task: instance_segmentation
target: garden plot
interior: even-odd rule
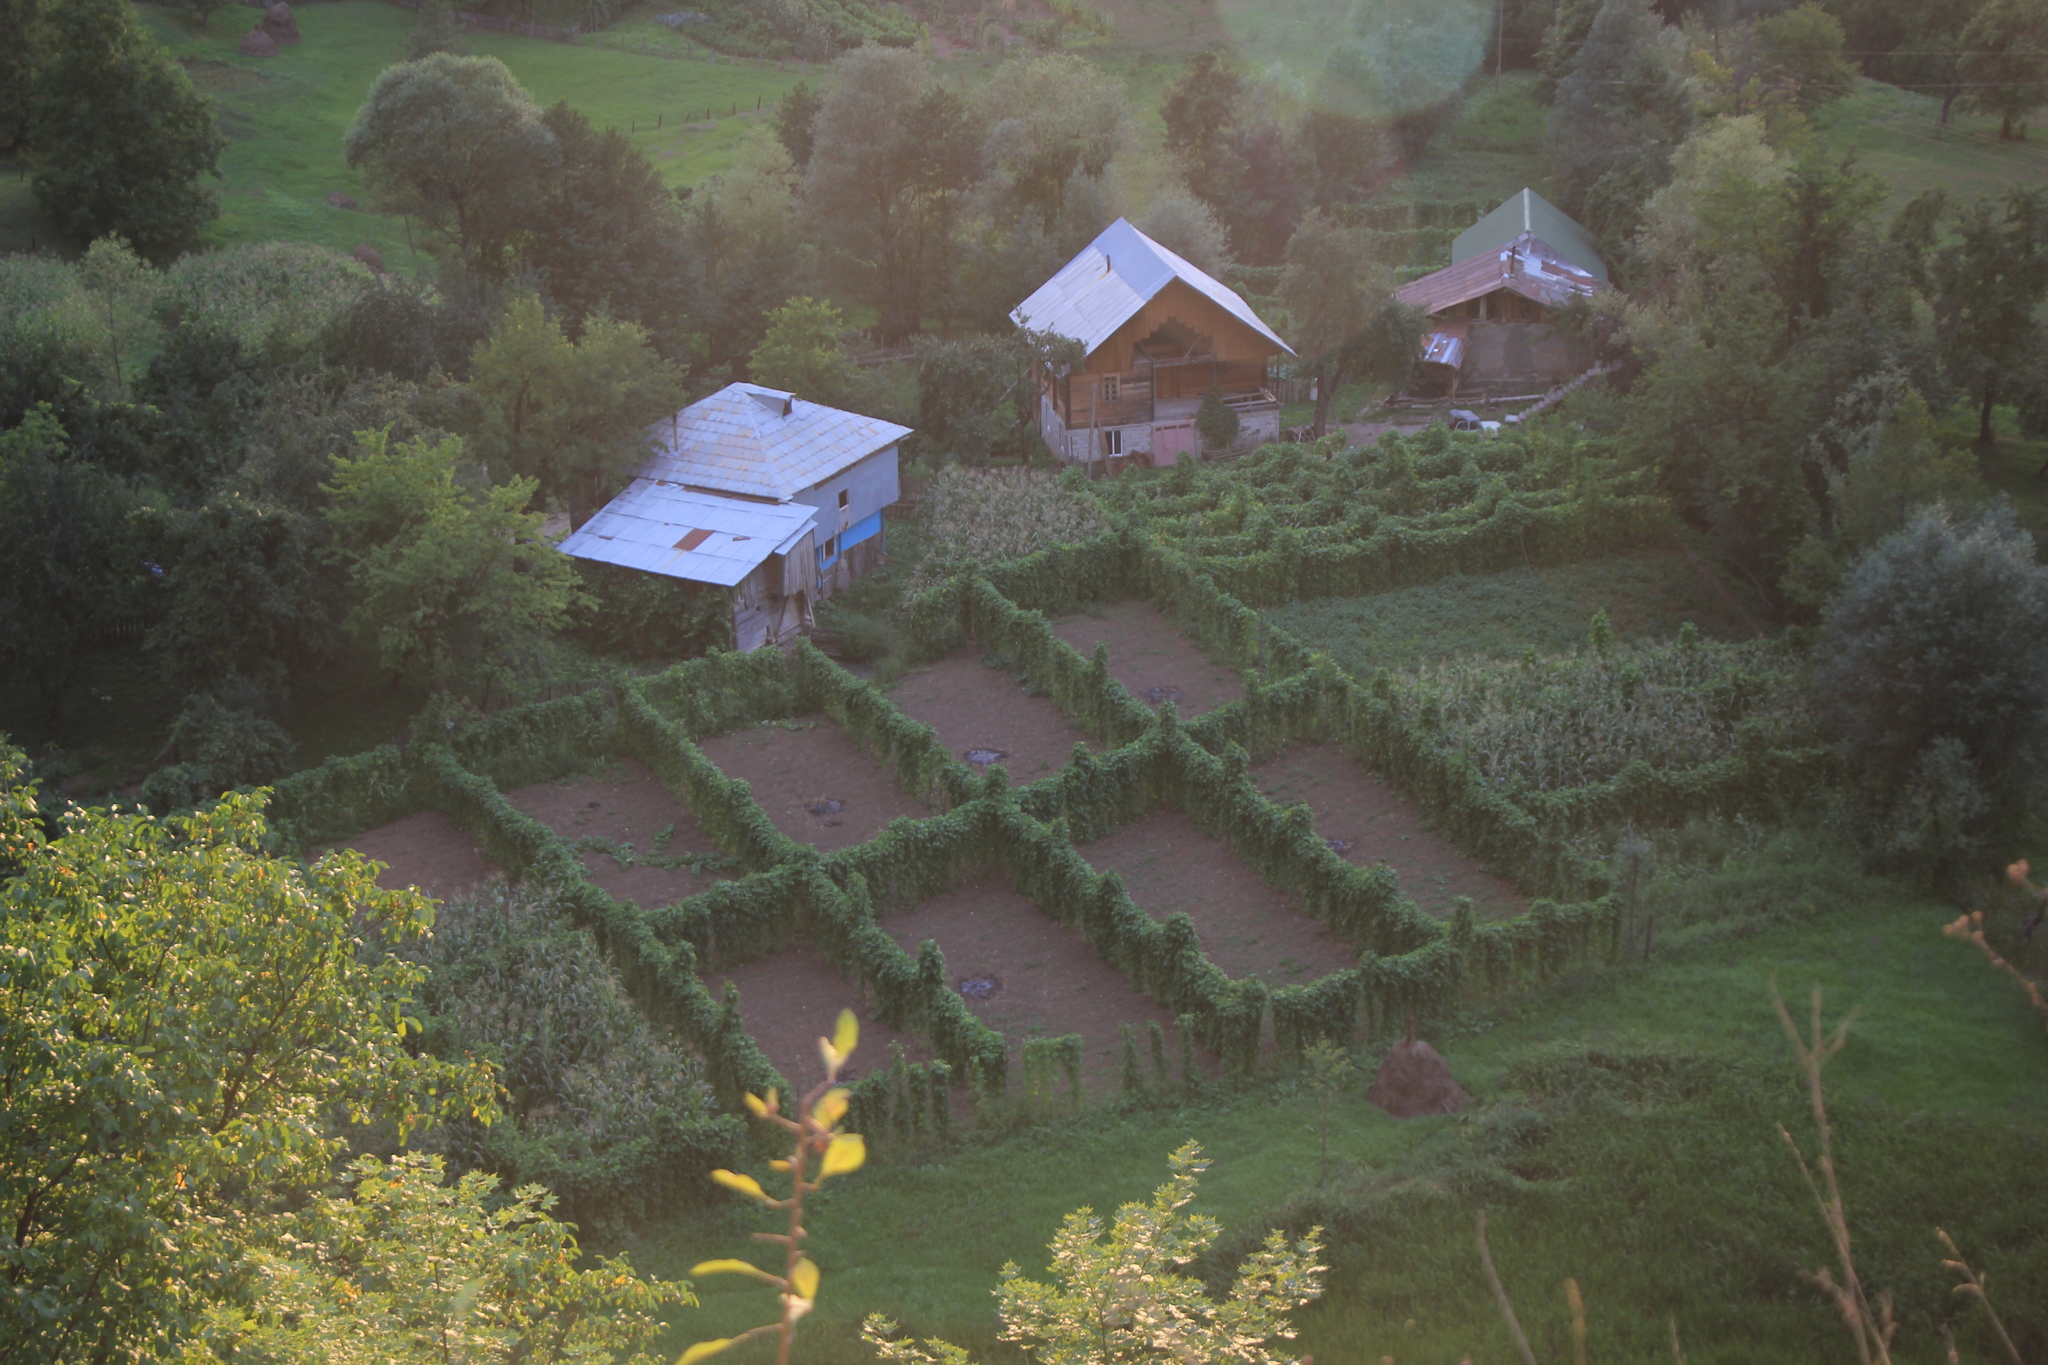
[[[388,865],[376,881],[387,890],[415,887],[441,900],[465,892],[499,873],[479,846],[438,810],[425,810],[364,832],[347,841],[345,846]]]
[[[582,860],[592,882],[613,896],[649,909],[674,903],[702,891],[711,881],[727,879],[716,846],[680,801],[645,767],[629,758],[610,765],[602,771],[535,784],[506,793],[508,801],[568,842],[601,841],[606,847],[583,847]]]
[[[1007,1038],[1012,1078],[1022,1076],[1022,1045],[1027,1038],[1080,1033],[1084,1048],[1083,1078],[1086,1089],[1099,1097],[1115,1091],[1121,1080],[1121,1028],[1126,1023],[1138,1030],[1148,1084],[1153,1080],[1146,1027],[1156,1021],[1166,1032],[1170,1068],[1178,1076],[1179,1044],[1171,1013],[1101,959],[1081,934],[1044,914],[1032,901],[1010,890],[999,877],[986,877],[957,886],[908,910],[878,918],[878,925],[913,957],[924,940],[934,940],[945,955],[949,978],[976,1016]]]
[[[830,851],[866,842],[897,817],[927,817],[929,809],[900,789],[889,772],[850,735],[821,715],[814,714],[792,720],[773,722],[704,740],[700,746],[706,757],[728,775],[748,782],[754,798],[780,830],[799,842]]]
[[[983,666],[979,649],[970,646],[906,677],[891,692],[891,701],[907,716],[931,726],[949,752],[979,772],[999,762],[1015,784],[1028,783],[1053,774],[1065,766],[1076,742],[1101,750],[1053,700],[1029,694],[1004,670]]]
[[[1180,811],[1157,811],[1079,849],[1097,871],[1119,873],[1133,902],[1157,920],[1184,912],[1194,924],[1202,953],[1231,978],[1258,977],[1274,987],[1308,983],[1357,964],[1356,952],[1321,923],[1297,910],[1292,897],[1268,887],[1223,841],[1205,835]]]
[[[1263,793],[1278,804],[1306,803],[1313,812],[1315,829],[1344,860],[1363,867],[1383,862],[1397,874],[1402,891],[1427,912],[1450,916],[1455,896],[1470,897],[1481,919],[1505,919],[1521,913],[1528,903],[1514,886],[1462,852],[1426,824],[1421,808],[1339,750],[1324,746],[1300,746],[1252,767],[1252,775]]]
[[[1122,602],[1093,608],[1087,613],[1063,618],[1054,624],[1054,634],[1085,656],[1091,656],[1098,642],[1107,646],[1109,674],[1141,701],[1155,707],[1163,700],[1172,700],[1183,717],[1193,717],[1240,697],[1243,683],[1240,674],[1211,660],[1156,607],[1144,602]]]
[[[929,1061],[931,1050],[919,1036],[881,1023],[870,1015],[858,987],[844,977],[809,940],[797,939],[785,950],[732,969],[704,975],[703,983],[714,999],[722,1001],[727,981],[738,985],[741,1022],[771,1063],[801,1094],[823,1078],[817,1039],[832,1036],[841,1009],[853,1009],[860,1022],[860,1042],[855,1062],[840,1071],[842,1081],[854,1080],[890,1066],[890,1043],[900,1043],[909,1062]]]

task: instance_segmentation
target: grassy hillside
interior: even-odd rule
[[[1810,1126],[1768,998],[1774,979],[1801,1005],[1810,986],[1826,987],[1830,1018],[1861,1007],[1850,1045],[1829,1073],[1852,1221],[1867,1273],[1900,1298],[1912,1358],[1934,1358],[1929,1308],[1946,1299],[1932,1228],[1938,1220],[2005,1284],[2007,1320],[2040,1318],[2023,1300],[2048,1268],[2048,1247],[2027,1208],[2048,1197],[2048,1170],[2037,1160],[2048,1047],[2020,997],[1964,947],[1938,936],[1948,912],[1800,848],[1757,853],[1685,888],[1693,912],[1721,916],[1746,904],[1747,932],[1675,945],[1658,964],[1571,978],[1510,1008],[1466,1020],[1438,1043],[1480,1105],[1462,1117],[1395,1121],[1353,1093],[1340,1103],[1331,1134],[1338,1172],[1315,1192],[1316,1134],[1288,1082],[1187,1106],[1100,1113],[930,1162],[879,1163],[819,1201],[812,1247],[826,1284],[802,1357],[819,1365],[870,1358],[851,1339],[859,1314],[873,1309],[974,1346],[977,1360],[1015,1359],[992,1340],[990,1292],[1006,1259],[1043,1274],[1043,1245],[1062,1214],[1085,1203],[1103,1213],[1161,1183],[1167,1151],[1194,1137],[1215,1161],[1197,1205],[1239,1236],[1281,1205],[1333,1227],[1330,1292],[1304,1315],[1297,1348],[1329,1361],[1511,1360],[1471,1243],[1474,1211],[1491,1208],[1493,1250],[1543,1359],[1566,1359],[1560,1279],[1576,1275],[1590,1304],[1592,1359],[1668,1360],[1666,1315],[1675,1317],[1691,1361],[1850,1359],[1838,1322],[1798,1271],[1828,1262],[1823,1232],[1774,1127],[1781,1122],[1810,1143]],[[635,1262],[679,1274],[699,1258],[746,1254],[761,1215],[736,1207],[662,1229],[635,1248]],[[685,1318],[675,1344],[747,1327],[762,1314],[764,1293],[723,1277],[699,1284],[705,1307]]]
[[[1833,148],[1856,154],[1860,168],[1883,177],[1893,187],[1888,206],[1892,210],[1926,189],[1942,188],[1953,198],[1994,195],[2013,188],[2034,188],[2048,183],[2048,145],[2038,141],[1998,142],[1996,117],[1957,115],[1949,127],[1938,125],[1939,100],[1864,79],[1850,95],[1816,112],[1815,127]]]
[[[328,205],[331,191],[367,199],[360,176],[344,163],[340,142],[377,73],[397,58],[415,19],[411,11],[369,0],[303,6],[297,17],[304,40],[273,59],[242,58],[235,50],[254,13],[238,7],[220,12],[206,31],[194,31],[182,17],[157,6],[138,6],[148,28],[215,101],[229,145],[221,160],[223,212],[209,239],[218,245],[278,239],[309,241],[346,251],[367,240],[395,267],[414,260],[400,220]],[[800,76],[770,65],[704,57],[684,60],[480,33],[469,40],[474,52],[500,58],[542,105],[565,99],[599,126],[644,127],[634,140],[671,185],[692,184],[727,167],[750,127]],[[0,189],[0,250],[26,245],[30,232],[49,240],[25,186],[11,181]]]

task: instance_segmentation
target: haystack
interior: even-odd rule
[[[363,242],[357,245],[352,254],[353,259],[380,275],[385,274],[385,264],[380,252],[371,243]]]
[[[242,56],[257,58],[275,57],[279,55],[278,45],[264,29],[260,27],[248,32],[241,41],[238,50]]]
[[[1453,1078],[1444,1059],[1431,1045],[1415,1038],[1411,1021],[1408,1037],[1395,1045],[1381,1066],[1367,1099],[1398,1119],[1459,1112],[1470,1103],[1471,1097]]]
[[[281,0],[267,8],[261,27],[279,46],[300,43],[302,40],[289,4]]]

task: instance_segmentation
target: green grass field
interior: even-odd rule
[[[1619,637],[1670,637],[1688,620],[1712,638],[1743,638],[1755,633],[1750,596],[1702,560],[1697,563],[1675,549],[1614,557],[1590,562],[1488,575],[1455,575],[1426,584],[1362,597],[1312,599],[1263,610],[1264,619],[1287,630],[1313,649],[1325,650],[1354,676],[1366,677],[1377,667],[1395,669],[1471,656],[1509,660],[1531,647],[1543,653],[1563,652],[1583,645],[1594,613],[1605,610]]]
[[[1479,1105],[1462,1117],[1395,1121],[1353,1093],[1341,1102],[1331,1130],[1339,1174],[1315,1192],[1316,1134],[1287,1080],[1188,1106],[1102,1111],[926,1162],[881,1159],[827,1193],[811,1222],[825,1286],[799,1357],[816,1365],[872,1358],[852,1341],[858,1316],[873,1309],[972,1346],[979,1360],[1018,1359],[993,1341],[991,1290],[1006,1259],[1043,1274],[1043,1243],[1065,1211],[1141,1198],[1165,1176],[1165,1152],[1194,1137],[1214,1161],[1197,1206],[1240,1234],[1283,1205],[1332,1226],[1330,1292],[1302,1315],[1299,1348],[1322,1361],[1509,1361],[1512,1352],[1487,1296],[1470,1231],[1477,1208],[1491,1209],[1493,1250],[1543,1360],[1566,1359],[1561,1279],[1577,1276],[1590,1306],[1593,1360],[1668,1361],[1666,1315],[1675,1316],[1692,1362],[1852,1359],[1836,1320],[1797,1272],[1828,1262],[1822,1230],[1774,1129],[1781,1122],[1810,1143],[1810,1124],[1767,996],[1773,979],[1800,1005],[1812,985],[1826,988],[1830,1019],[1860,1009],[1850,1046],[1828,1073],[1852,1219],[1866,1273],[1899,1298],[1912,1360],[1936,1357],[1929,1314],[1947,1299],[1932,1229],[1938,1221],[1993,1272],[2007,1317],[2040,1334],[2048,1252],[2037,1213],[2048,1193],[2038,1136],[2048,1117],[2048,1042],[2017,992],[1937,930],[1952,913],[1797,846],[1685,887],[1702,905],[1740,886],[1777,924],[1673,947],[1657,963],[1571,977],[1506,1008],[1466,1018],[1437,1042]],[[760,1254],[746,1236],[766,1221],[736,1205],[656,1229],[633,1246],[636,1264],[678,1275],[702,1257]],[[678,1325],[673,1344],[743,1329],[762,1317],[765,1292],[723,1277],[699,1284],[705,1305]],[[1978,1335],[1967,1323],[1958,1333],[1972,1360]],[[1587,1048],[1614,1061],[1587,1065]]]
[[[1855,153],[1860,168],[1884,178],[1891,186],[1887,212],[1927,189],[1943,188],[1953,200],[1996,195],[2011,189],[2035,188],[2048,183],[2048,144],[2038,140],[1998,142],[1996,117],[1958,114],[1945,129],[1937,123],[1939,100],[1865,79],[1853,93],[1816,111],[1813,125],[1833,149]]]
[[[206,31],[194,31],[182,16],[156,6],[138,6],[148,28],[215,102],[229,145],[222,158],[222,214],[207,239],[219,245],[271,240],[311,241],[346,252],[367,240],[396,268],[417,263],[400,219],[329,206],[332,191],[367,201],[362,178],[343,161],[341,141],[377,74],[400,55],[413,12],[371,0],[338,0],[304,7],[297,20],[305,40],[272,59],[242,58],[235,49],[253,14],[238,7],[221,11]],[[499,57],[543,106],[564,99],[601,127],[642,128],[633,139],[670,185],[693,184],[730,166],[740,145],[780,96],[802,76],[773,65],[706,56],[678,59],[494,34],[474,34],[468,39],[474,53]],[[25,186],[11,181],[0,189],[0,250],[26,246],[30,233],[50,239]]]

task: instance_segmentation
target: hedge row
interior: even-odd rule
[[[419,811],[428,804],[429,794],[419,783],[397,746],[385,745],[355,755],[331,757],[315,767],[292,774],[274,784],[268,811],[269,825],[280,847],[299,850],[340,839]]]

